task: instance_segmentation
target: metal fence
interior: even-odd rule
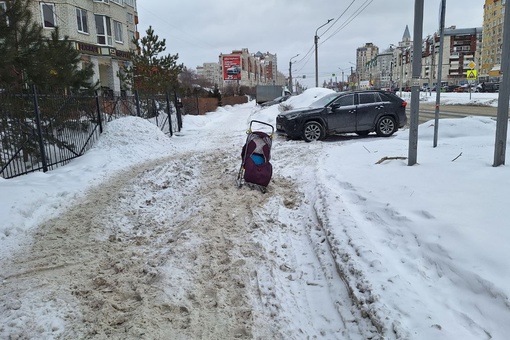
[[[140,96],[136,93],[130,96],[92,95],[38,95],[35,86],[30,94],[18,94],[0,93],[0,177],[10,178],[36,171],[47,171],[68,163],[73,159],[82,155],[91,148],[103,131],[103,126],[114,119],[126,116],[136,116],[144,118],[155,124],[166,134],[171,136],[183,127],[179,107],[175,105],[177,98],[168,94]]]

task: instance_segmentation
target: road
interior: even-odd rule
[[[439,113],[439,118],[460,118],[473,115],[480,116],[496,117],[497,113],[497,107],[482,106],[460,105],[441,105]],[[426,122],[435,118],[435,105],[425,104],[420,104],[419,108],[419,124]],[[408,106],[406,112],[409,120],[410,114],[410,106]]]

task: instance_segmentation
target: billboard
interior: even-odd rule
[[[239,55],[224,55],[223,58],[223,79],[226,80],[241,80],[241,56]]]

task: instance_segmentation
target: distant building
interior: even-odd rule
[[[503,36],[504,13],[505,7],[505,0],[485,0],[484,8],[483,27],[482,52],[481,55],[479,75],[480,80],[489,81],[499,81],[501,74],[501,64]]]
[[[219,54],[219,70],[220,78],[224,86],[235,83],[241,86],[245,86],[252,87],[258,85],[283,85],[285,82],[285,77],[277,69],[277,58],[276,54],[258,52],[254,54],[249,53],[247,47],[240,50],[235,50],[228,54]]]
[[[370,81],[370,70],[367,66],[367,63],[375,59],[379,52],[379,48],[372,43],[367,43],[362,47],[357,48],[356,53],[356,69],[358,81]]]
[[[222,84],[222,79],[220,71],[220,64],[211,62],[212,63],[205,63],[201,66],[197,66],[196,70],[198,76],[203,78],[208,82],[215,86],[220,87]]]
[[[99,81],[101,88],[111,93],[120,93],[123,86],[118,74],[124,65],[130,63],[130,51],[136,49],[132,41],[133,37],[138,37],[137,27],[138,21],[136,6],[136,0],[60,0],[56,2],[32,1],[31,5],[34,19],[39,21],[44,30],[44,34],[49,37],[52,30],[59,26],[60,35],[67,35],[76,48],[81,54],[81,58],[84,63],[92,63],[94,67],[94,82]],[[6,2],[0,0],[0,5]]]
[[[442,73],[442,79],[441,83],[446,83],[458,85],[467,82],[467,72],[472,69],[478,70],[480,63],[480,50],[482,43],[482,27],[457,29],[454,25],[444,30],[444,37],[442,54],[443,62],[441,73]],[[413,46],[407,25],[402,40],[393,50],[392,78],[395,85],[400,85],[401,79],[403,88],[412,86],[411,85]],[[440,38],[437,32],[425,38],[422,42],[422,53],[420,77],[420,86],[425,86],[431,87],[439,83],[437,77],[439,69],[438,65],[440,49]]]
[[[449,54],[448,58],[442,60],[447,61],[449,67],[446,75],[449,83],[458,85],[462,82],[467,81],[466,75],[467,71],[473,69],[468,65],[472,65],[474,69],[479,69],[480,52],[482,45],[482,28],[464,28],[458,29],[454,26],[444,30],[445,41],[444,39],[444,48],[449,50]]]
[[[376,58],[375,67],[372,71],[372,78],[371,86],[378,88],[384,88],[388,89],[392,87],[392,70],[393,52],[390,50],[385,52],[378,54]]]

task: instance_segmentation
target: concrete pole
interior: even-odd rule
[[[408,166],[416,165],[417,161],[418,128],[419,122],[419,104],[420,90],[419,85],[421,70],[422,42],[423,20],[423,16],[424,0],[415,0],[415,5],[413,41],[413,52],[411,94],[411,107],[410,120],[409,139],[408,162]]]
[[[315,86],[318,87],[318,38],[319,40],[318,34],[318,30],[324,26],[328,24],[334,19],[328,19],[328,21],[324,24],[318,27],[315,33],[314,39],[315,51]]]
[[[315,51],[315,86],[318,87],[318,38],[317,33],[314,37]]]
[[[292,59],[293,59],[299,56],[301,54],[298,54],[291,58],[290,57],[289,64],[289,90],[292,94],[293,92],[292,85],[292,73],[291,69],[292,65]]]
[[[501,68],[502,76],[502,81],[499,89],[497,115],[494,158],[493,167],[505,164],[506,145],[508,124],[508,117],[510,90],[510,8],[507,1],[505,7],[503,35],[502,58]]]
[[[400,47],[401,54],[400,55],[401,70],[400,83],[400,97],[402,97],[402,93],[404,72],[404,62],[403,47]]]
[[[439,30],[440,40],[438,62],[438,72],[436,88],[435,118],[434,127],[433,147],[437,147],[438,135],[439,115],[440,101],[440,97],[442,81],[442,71],[443,55],[444,33],[445,18],[446,6],[446,0],[441,0],[440,25]]]

